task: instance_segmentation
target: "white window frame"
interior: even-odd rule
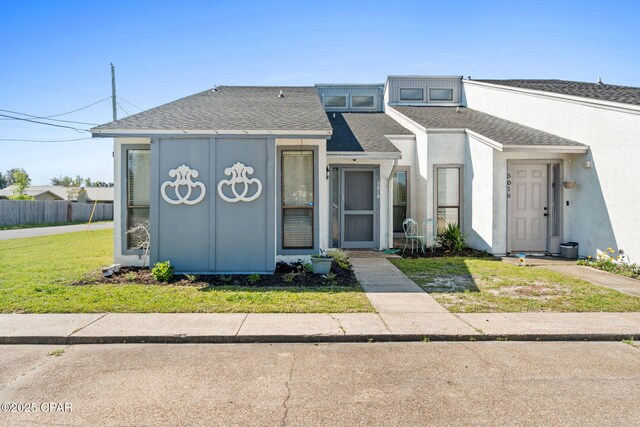
[[[453,102],[454,98],[454,92],[453,88],[443,88],[435,87],[433,88],[429,88],[429,101],[440,102]],[[449,99],[432,99],[431,94],[432,89],[433,90],[447,90],[451,91],[451,98]]]
[[[436,229],[437,232],[438,228],[438,208],[443,207],[441,208],[454,207],[452,206],[440,206],[438,198],[438,169],[450,169],[457,168],[459,173],[458,206],[458,223],[460,230],[464,232],[464,212],[463,208],[464,204],[463,196],[464,192],[463,190],[464,186],[464,165],[460,164],[435,164],[433,167],[434,180],[433,197],[434,202],[433,217]]]
[[[404,88],[399,88],[398,94],[398,98],[400,101],[419,102],[424,102],[425,98],[425,89],[421,87],[402,87]],[[420,90],[423,96],[419,99],[403,99],[402,96],[402,91],[405,90]]]
[[[359,110],[363,110],[368,109],[366,110],[375,109],[376,107],[376,96],[372,94],[371,95],[367,94],[351,94],[350,97],[350,108],[353,109]],[[372,100],[372,105],[368,106],[357,106],[353,105],[353,98],[355,98],[356,97],[362,97],[371,98]]]
[[[339,109],[348,109],[349,103],[349,99],[348,95],[329,95],[325,94],[324,96],[323,103],[324,107],[334,109],[334,108]],[[345,101],[344,105],[337,106],[335,105],[328,105],[327,102],[327,98],[328,98],[331,97],[340,98],[340,97],[345,99]]]

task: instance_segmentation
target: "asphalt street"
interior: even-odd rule
[[[55,346],[0,346],[0,424],[8,426],[39,425],[442,425],[639,425],[640,418],[640,349],[628,343],[608,342],[426,342],[422,343],[260,344],[130,344]]]

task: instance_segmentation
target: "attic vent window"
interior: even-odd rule
[[[400,88],[400,101],[423,101],[424,97],[423,88]]]
[[[350,99],[352,99],[351,103],[353,108],[360,108],[373,107],[374,105],[374,97],[372,96],[359,96],[355,95]]]
[[[453,89],[447,89],[433,88],[429,90],[429,97],[430,101],[453,101]]]
[[[326,96],[325,99],[325,106],[328,107],[346,107],[346,96]]]

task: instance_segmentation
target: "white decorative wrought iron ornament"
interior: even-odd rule
[[[184,164],[176,168],[169,171],[169,176],[176,179],[173,181],[165,181],[162,185],[160,190],[163,198],[166,202],[175,205],[183,204],[194,205],[202,201],[206,194],[206,190],[205,185],[201,182],[193,182],[191,178],[196,178],[200,175],[198,171]],[[170,198],[166,193],[167,187],[173,187],[176,199]],[[190,200],[194,188],[200,188],[200,192],[199,196],[192,200]],[[187,187],[187,191],[185,195],[181,195],[179,189],[182,185]]]
[[[261,195],[262,189],[262,184],[260,180],[256,178],[248,178],[248,175],[254,174],[254,169],[240,162],[236,162],[233,166],[229,167],[224,170],[225,175],[230,176],[230,179],[221,180],[218,185],[218,193],[222,199],[228,202],[233,203],[241,201],[250,202],[256,199]],[[229,197],[224,193],[223,188],[225,186],[229,186],[234,197]],[[249,191],[252,184],[257,186],[255,193],[251,196],[246,196]],[[238,193],[236,185],[243,184],[242,191]]]

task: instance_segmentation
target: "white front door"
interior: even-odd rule
[[[548,167],[547,163],[539,164],[526,163],[522,164],[514,164],[509,164],[508,181],[510,192],[508,200],[509,210],[509,236],[511,252],[547,252],[548,222]]]

